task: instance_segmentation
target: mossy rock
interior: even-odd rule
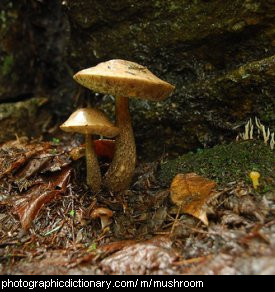
[[[221,186],[233,181],[244,181],[250,184],[249,173],[252,171],[258,171],[261,175],[261,182],[264,182],[265,186],[263,189],[266,191],[271,189],[275,190],[275,178],[274,174],[275,162],[274,151],[271,149],[261,141],[255,140],[251,140],[236,142],[226,145],[218,145],[210,149],[200,150],[195,153],[191,152],[179,157],[179,158],[162,163],[159,174],[159,179],[162,184],[169,187],[174,176],[179,173],[185,173],[194,172],[215,181]]]
[[[239,0],[227,1],[194,1],[176,0],[162,1],[156,0],[148,1],[120,0],[112,1],[94,0],[82,0],[78,1],[67,1],[64,6],[71,25],[71,36],[70,45],[71,55],[69,61],[74,71],[95,65],[99,62],[117,58],[132,60],[146,66],[158,76],[177,87],[170,98],[160,103],[131,101],[131,110],[138,151],[141,159],[152,160],[161,156],[164,152],[169,153],[170,158],[183,154],[195,148],[206,148],[230,141],[237,135],[240,128],[250,118],[257,116],[274,131],[275,127],[274,104],[274,72],[275,56],[273,19],[274,11],[271,2],[262,0],[243,1]],[[105,109],[114,105],[111,99],[108,106],[101,98],[94,97],[94,105]],[[159,138],[153,139],[152,128]]]
[[[1,0],[0,3],[0,102],[8,102],[13,100],[17,101],[35,95],[39,90],[39,93],[51,90],[59,84],[59,82],[64,82],[64,57],[65,51],[64,46],[66,37],[64,16],[61,10],[61,5],[58,0],[48,1],[39,1],[31,0],[27,1]],[[60,76],[63,73],[62,80]]]
[[[14,139],[15,135],[20,136],[38,137],[43,131],[43,126],[45,121],[49,120],[50,116],[48,112],[42,108],[47,102],[47,98],[43,97],[34,97],[24,101],[7,103],[0,103],[0,143],[5,141]]]

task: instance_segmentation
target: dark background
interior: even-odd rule
[[[274,2],[257,0],[243,1],[236,0],[228,1],[188,1],[184,0],[150,1],[119,0],[113,1],[98,0],[60,1],[28,0],[18,1],[2,0],[0,4],[0,141],[14,138],[14,134],[34,136],[56,134],[57,126],[78,106],[85,105],[85,98],[90,97],[94,106],[100,107],[112,116],[114,104],[112,98],[85,91],[81,98],[75,99],[78,88],[71,76],[79,70],[110,59],[121,58],[137,62],[148,67],[153,73],[176,86],[174,94],[164,102],[158,103],[139,101],[131,101],[131,109],[139,156],[148,161],[167,153],[172,157],[194,149],[208,147],[233,140],[249,118],[256,116],[274,131],[274,66],[275,62],[274,49]]]

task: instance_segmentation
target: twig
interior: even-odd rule
[[[210,254],[211,255],[208,255],[200,257],[188,259],[183,260],[176,262],[173,263],[173,265],[177,265],[178,266],[190,264],[199,263],[212,258],[214,256]]]
[[[175,218],[171,229],[169,237],[170,235],[170,238],[173,234],[176,224],[178,220],[179,215],[181,210],[182,205],[182,203],[179,207]]]

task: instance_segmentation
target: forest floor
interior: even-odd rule
[[[7,274],[187,274],[275,274],[275,198],[274,185],[274,161],[263,169],[259,189],[254,189],[250,180],[241,175],[235,176],[220,166],[219,172],[230,179],[223,181],[217,179],[214,194],[204,207],[208,218],[208,226],[193,216],[180,212],[180,208],[173,204],[170,197],[170,179],[163,183],[168,174],[163,169],[167,163],[163,160],[150,163],[139,163],[131,186],[129,190],[115,194],[104,189],[95,195],[85,184],[85,160],[82,156],[83,149],[72,140],[54,138],[49,142],[20,138],[0,145],[0,274]],[[103,207],[112,211],[113,215],[109,225],[102,228],[100,220],[91,218],[92,211],[99,207]],[[100,160],[102,172],[106,171],[109,161],[105,158]],[[207,176],[205,169],[198,167],[189,170]],[[198,153],[203,161],[205,157]],[[196,160],[196,153],[191,160]],[[212,157],[209,151],[206,156]],[[187,155],[187,161],[191,162]]]

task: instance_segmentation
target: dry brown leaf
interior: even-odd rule
[[[181,208],[181,212],[189,214],[199,219],[206,225],[208,225],[208,221],[206,212],[205,207],[207,200],[213,195],[212,191],[216,185],[215,182],[198,175],[195,173],[188,173],[186,174],[177,174],[174,178],[171,184],[170,191],[170,195],[172,202]]]
[[[115,150],[115,142],[114,140],[106,139],[97,139],[99,140],[94,140],[95,151],[97,155],[98,156],[104,158],[108,158],[106,159],[112,160]],[[77,160],[85,156],[85,145],[81,145],[79,146],[74,148],[70,151],[70,155],[73,160]]]
[[[19,216],[23,229],[27,230],[43,206],[51,201],[55,198],[63,193],[66,189],[67,183],[71,174],[72,169],[68,167],[62,170],[59,174],[52,177],[52,180],[47,183],[40,184],[35,186],[29,190],[26,194],[16,201],[12,211]]]
[[[115,149],[115,142],[114,140],[104,139],[98,139],[100,140],[95,140],[95,150],[96,154],[100,157],[107,158],[111,160],[112,160],[114,155]]]
[[[85,156],[85,147],[82,145],[75,147],[69,152],[69,154],[72,160],[74,160],[74,161],[79,159]]]
[[[36,143],[30,144],[22,143],[16,142],[18,143],[11,143],[7,142],[1,146],[0,151],[0,178],[11,173],[15,171],[27,163],[30,159],[36,155],[45,151],[51,147],[49,143],[45,142],[46,143]]]
[[[17,169],[22,165],[29,159],[37,153],[37,151],[35,150],[31,150],[25,153],[21,154],[20,154],[14,159],[9,161],[9,163],[7,163],[5,162],[9,160],[7,159],[3,159],[3,165],[1,162],[2,169],[0,174],[0,178],[5,175],[8,174]]]
[[[44,155],[46,154],[42,154],[34,157],[27,163],[25,167],[21,170],[17,176],[20,179],[27,179],[34,175],[36,173],[43,168],[46,164],[51,158],[52,157],[46,156]]]
[[[158,236],[158,237],[143,242],[135,243],[131,242],[124,247],[120,250],[103,259],[99,264],[99,266],[103,271],[104,273],[111,274],[121,274],[125,275],[137,274],[141,275],[146,274],[177,274],[177,269],[174,264],[178,259],[178,255],[172,247],[171,249],[172,243],[168,238],[163,238]]]

